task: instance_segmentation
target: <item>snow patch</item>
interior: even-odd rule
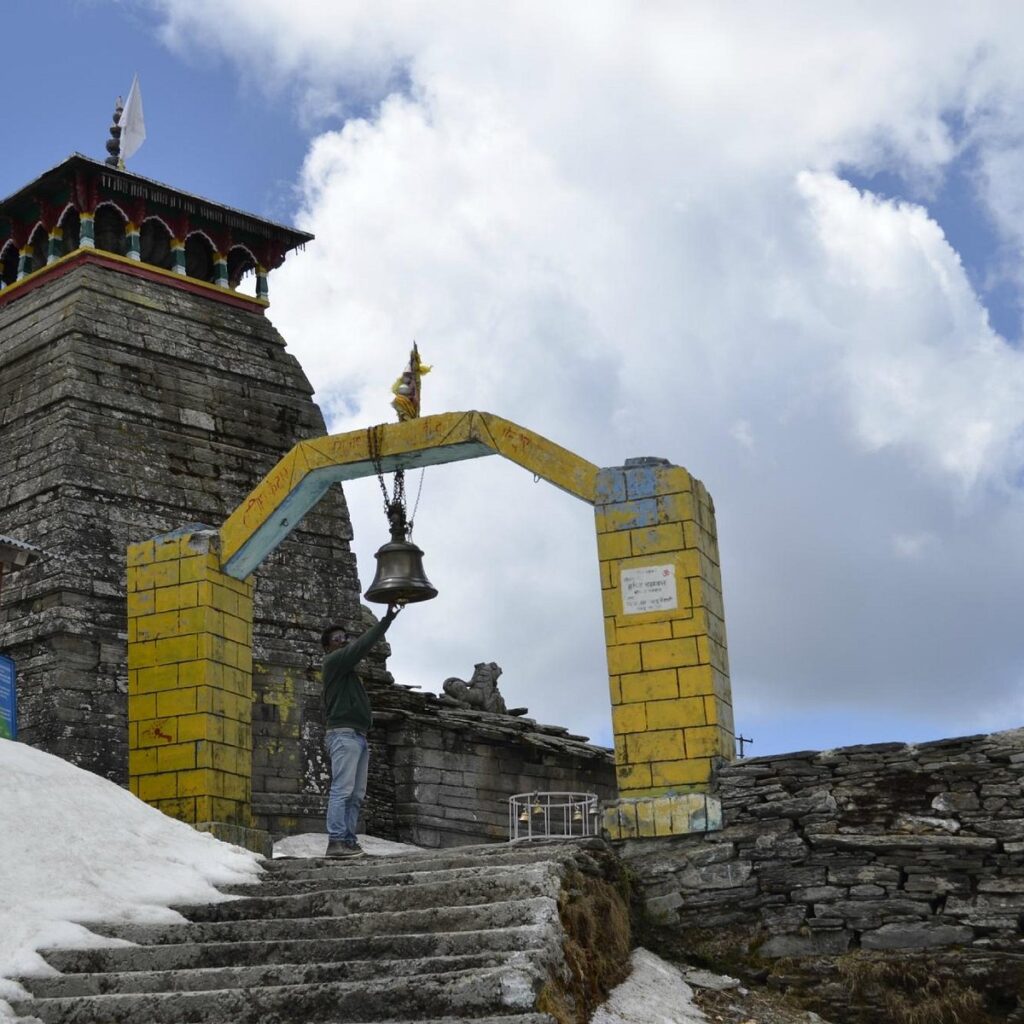
[[[693,1001],[693,989],[686,983],[680,970],[642,947],[633,951],[631,958],[632,971],[629,977],[612,991],[608,999],[593,1015],[591,1024],[708,1024],[708,1019]]]
[[[3,866],[3,899],[0,903],[0,1022],[14,1019],[3,1000],[25,998],[26,994],[11,978],[55,974],[36,951],[48,947],[81,948],[127,944],[91,934],[82,924],[98,920],[149,923],[184,920],[169,905],[229,900],[213,886],[254,880],[261,873],[257,855],[222,842],[156,810],[117,785],[54,756],[13,741],[0,738],[0,776],[3,780],[3,798],[0,804],[0,862]]]
[[[324,856],[327,844],[327,835],[323,833],[306,833],[283,838],[274,844],[273,853],[274,858],[290,857],[297,858],[315,858]],[[421,852],[423,848],[413,845],[395,842],[361,834],[357,838],[366,853],[372,856],[398,856]]]

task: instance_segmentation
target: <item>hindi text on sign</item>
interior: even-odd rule
[[[674,564],[625,569],[621,571],[620,581],[624,614],[637,614],[677,608],[677,593]]]

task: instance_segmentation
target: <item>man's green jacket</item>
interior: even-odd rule
[[[395,617],[386,615],[383,619],[355,640],[325,656],[322,671],[327,729],[342,728],[351,728],[364,735],[368,732],[372,723],[372,713],[369,700],[356,667],[377,641],[382,638]]]

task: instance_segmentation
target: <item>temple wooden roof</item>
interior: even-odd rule
[[[93,201],[114,203],[129,217],[133,208],[143,203],[147,216],[161,216],[164,220],[187,215],[192,230],[211,230],[222,233],[226,228],[239,243],[259,240],[276,242],[283,253],[302,246],[313,238],[311,234],[103,163],[76,152],[0,202],[0,244],[10,235],[14,223],[27,228],[30,236],[37,224],[45,222],[48,212],[58,208],[57,219],[69,203],[81,212]]]

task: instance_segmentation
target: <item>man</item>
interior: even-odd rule
[[[382,638],[402,606],[389,605],[387,613],[378,623],[350,642],[344,626],[330,625],[322,634],[322,645],[325,653],[322,672],[326,720],[326,747],[331,760],[332,777],[326,820],[329,839],[326,856],[336,858],[360,856],[363,852],[357,841],[356,831],[360,810],[366,791],[369,754],[366,736],[373,720],[370,703],[356,667],[375,643]]]

